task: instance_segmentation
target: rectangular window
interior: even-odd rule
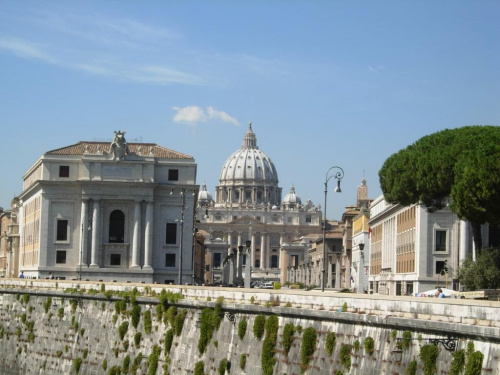
[[[68,220],[57,220],[57,224],[56,241],[68,241]]]
[[[56,264],[65,264],[66,262],[66,251],[57,251],[56,254]]]
[[[217,221],[221,221],[222,219],[221,215],[215,215],[215,220]]]
[[[121,264],[121,254],[110,254],[110,266],[120,266]]]
[[[214,253],[213,256],[213,261],[212,268],[220,268],[221,264],[221,253]]]
[[[436,267],[436,274],[441,274],[443,272],[444,274],[444,269],[446,262],[444,261],[436,261],[435,265]]]
[[[59,177],[63,177],[65,178],[69,177],[69,166],[59,166]]]
[[[175,267],[176,259],[176,255],[174,254],[166,254],[165,262],[165,266],[168,267]]]
[[[176,244],[177,242],[177,223],[167,223],[166,226],[166,244]]]
[[[278,216],[273,216],[272,219],[273,222],[278,222],[279,219]]]
[[[306,215],[306,223],[311,223],[312,221],[312,217],[308,215],[307,217]]]
[[[447,231],[443,230],[437,230],[435,233],[436,236],[435,251],[447,251],[446,244]]]
[[[179,175],[179,171],[176,169],[169,169],[168,176],[168,180],[171,181],[178,181]]]

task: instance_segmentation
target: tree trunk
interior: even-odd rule
[[[481,251],[482,247],[482,241],[481,224],[477,222],[471,222],[472,231],[473,239],[475,250],[478,254]]]

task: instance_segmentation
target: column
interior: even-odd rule
[[[235,253],[236,259],[236,266],[237,272],[236,276],[238,279],[242,278],[242,254],[239,249],[239,248],[242,244],[242,232],[240,231],[238,232],[237,249]]]
[[[261,244],[260,259],[260,263],[261,269],[267,268],[266,265],[267,262],[266,261],[267,258],[266,253],[266,243],[265,238],[266,240],[266,235],[265,233],[261,233]]]
[[[92,235],[91,258],[91,262],[90,267],[99,268],[99,259],[100,237],[99,228],[101,227],[100,218],[101,213],[100,212],[100,200],[94,200],[93,203],[92,226]]]
[[[88,226],[89,222],[88,217],[88,199],[82,199],[81,210],[81,233],[80,250],[80,254],[79,265],[87,266],[87,242]]]
[[[132,255],[132,259],[131,268],[140,268],[140,255],[141,233],[141,201],[134,201],[134,219],[133,232]]]
[[[228,250],[227,255],[230,255],[232,250],[232,234],[233,233],[229,232],[228,231],[227,236],[229,246]]]
[[[338,255],[336,255],[336,266],[335,283],[335,287],[337,288],[341,288],[341,263],[340,256]]]
[[[152,263],[153,233],[153,211],[154,205],[153,207],[153,202],[147,202],[146,208],[145,239],[145,247],[144,268],[151,269],[152,267]]]
[[[250,258],[247,262],[247,265],[254,267],[255,265],[255,243],[256,237],[254,233],[252,233],[251,238],[251,253]]]

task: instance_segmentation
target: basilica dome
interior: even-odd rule
[[[257,206],[264,205],[281,205],[281,189],[278,185],[278,176],[276,168],[270,158],[262,151],[257,146],[256,137],[252,129],[252,123],[249,123],[248,129],[243,138],[243,145],[232,154],[228,158],[221,169],[219,181],[219,186],[216,186],[215,201],[216,205],[225,205],[240,206],[244,204]]]
[[[236,151],[227,159],[222,168],[220,175],[220,185],[232,185],[237,181],[244,181],[247,183],[254,181],[254,185],[259,185],[265,182],[265,185],[277,186],[278,182],[278,177],[276,169],[270,158],[262,151],[257,147],[255,134],[252,129],[252,125],[250,122],[248,130],[244,137],[242,147]]]
[[[285,197],[283,201],[284,204],[301,204],[301,198],[296,194],[294,186],[293,185],[290,189],[290,191]]]

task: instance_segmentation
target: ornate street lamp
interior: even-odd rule
[[[329,168],[326,174],[324,186],[324,198],[323,231],[323,257],[322,280],[322,292],[324,292],[326,281],[327,248],[326,243],[326,232],[327,220],[326,216],[327,208],[327,202],[328,182],[331,178],[335,178],[337,181],[337,187],[333,190],[338,193],[342,192],[341,191],[340,184],[344,174],[342,167],[334,166]],[[337,170],[335,173],[329,176],[330,171]]]

